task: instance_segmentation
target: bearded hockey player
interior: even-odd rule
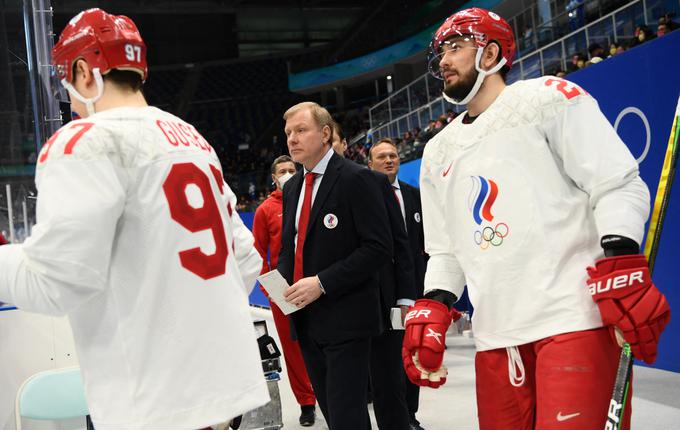
[[[408,376],[416,384],[437,387],[446,381],[446,371],[442,366],[445,335],[450,322],[449,310],[466,285],[475,310],[472,324],[476,343],[476,387],[480,429],[603,429],[621,350],[611,333],[619,328],[636,357],[650,363],[655,360],[658,340],[670,317],[668,303],[650,279],[646,258],[638,253],[649,208],[649,191],[639,176],[637,163],[588,93],[571,82],[549,76],[506,85],[504,80],[515,55],[514,35],[507,22],[494,13],[473,7],[450,16],[434,35],[429,52],[431,73],[444,81],[444,96],[453,103],[465,104],[468,108],[426,145],[420,176],[426,252],[430,255],[425,281],[426,298],[418,301],[407,317],[403,355]],[[624,419],[626,429],[630,422],[630,401]]]
[[[0,247],[0,301],[13,303],[22,310],[70,317],[90,413],[97,430],[172,429],[195,429],[222,422],[269,401],[247,299],[262,264],[251,235],[234,210],[236,198],[223,179],[220,162],[213,149],[191,124],[147,104],[140,89],[147,76],[146,47],[135,24],[128,17],[111,15],[97,8],[78,13],[67,25],[52,53],[52,60],[70,96],[72,109],[83,119],[71,122],[56,132],[41,149],[36,168],[37,222],[25,244]]]

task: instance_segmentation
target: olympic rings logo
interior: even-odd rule
[[[505,223],[499,223],[493,228],[489,226],[484,227],[480,232],[480,230],[474,231],[474,240],[477,245],[479,245],[482,250],[486,250],[491,246],[500,246],[509,233],[509,226]]]

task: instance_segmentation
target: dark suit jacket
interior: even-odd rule
[[[303,251],[303,273],[305,277],[317,275],[326,292],[315,302],[292,314],[292,320],[295,331],[299,334],[304,332],[321,341],[336,341],[377,335],[383,328],[380,307],[378,268],[387,262],[392,254],[392,240],[383,196],[372,173],[367,169],[333,154],[329,162],[312,205],[307,233]],[[304,181],[302,168],[289,181],[283,189],[283,207],[282,245],[277,268],[289,284],[293,284],[295,252],[294,240],[296,235],[295,222],[296,209]],[[324,218],[330,213],[338,220],[334,228],[327,227]]]
[[[374,171],[373,173],[382,191],[389,219],[393,243],[393,254],[391,260],[386,264],[382,266],[379,273],[380,279],[381,303],[383,317],[387,323],[386,328],[390,327],[390,309],[395,306],[398,299],[409,299],[416,300],[416,291],[414,265],[411,247],[400,208],[391,185],[386,175]]]
[[[424,237],[422,219],[422,209],[419,189],[399,180],[401,190],[404,200],[405,214],[408,238],[410,243],[409,247],[412,253],[414,259],[415,277],[415,282],[417,298],[422,298],[424,291],[424,279],[428,257],[424,249]]]

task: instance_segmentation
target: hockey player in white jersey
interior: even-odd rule
[[[426,252],[430,255],[425,281],[426,298],[418,301],[407,317],[403,354],[407,372],[412,382],[437,388],[446,381],[446,371],[442,366],[446,328],[450,325],[449,307],[460,297],[466,284],[475,311],[472,323],[477,351],[475,360],[478,414],[480,429],[603,429],[621,350],[609,332],[620,329],[636,357],[650,363],[655,360],[658,339],[670,317],[668,303],[650,279],[646,258],[638,253],[649,208],[649,191],[639,176],[637,163],[587,92],[572,83],[551,76],[505,85],[504,78],[515,55],[514,35],[507,22],[494,13],[473,7],[450,16],[435,34],[430,47],[430,71],[442,81],[446,99],[468,108],[428,143],[423,157],[420,177]],[[624,428],[630,425],[628,406]]]
[[[21,310],[70,317],[89,408],[96,430],[196,429],[223,422],[269,401],[247,298],[262,265],[251,235],[235,211],[236,198],[223,179],[220,162],[213,149],[191,124],[147,104],[140,89],[147,76],[146,47],[134,23],[128,17],[111,15],[97,8],[79,14],[68,23],[53,51],[53,62],[70,96],[72,109],[82,118],[59,129],[42,148],[37,161],[37,223],[25,244],[0,247],[0,301],[13,303]]]

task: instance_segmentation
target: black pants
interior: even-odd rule
[[[369,337],[333,342],[321,341],[314,339],[306,333],[297,333],[300,345],[309,376],[321,410],[330,430],[368,430],[370,426],[367,408],[367,389],[369,373],[369,363],[371,343]]]
[[[409,418],[409,422],[417,422],[416,416],[417,410],[418,412],[420,386],[414,384],[413,385],[404,372],[404,376],[406,388],[406,400],[408,408]]]
[[[386,330],[383,334],[371,338],[371,364],[370,369],[374,411],[379,430],[409,430],[409,418],[406,400],[406,387],[405,374],[402,363],[401,350],[404,330]]]

